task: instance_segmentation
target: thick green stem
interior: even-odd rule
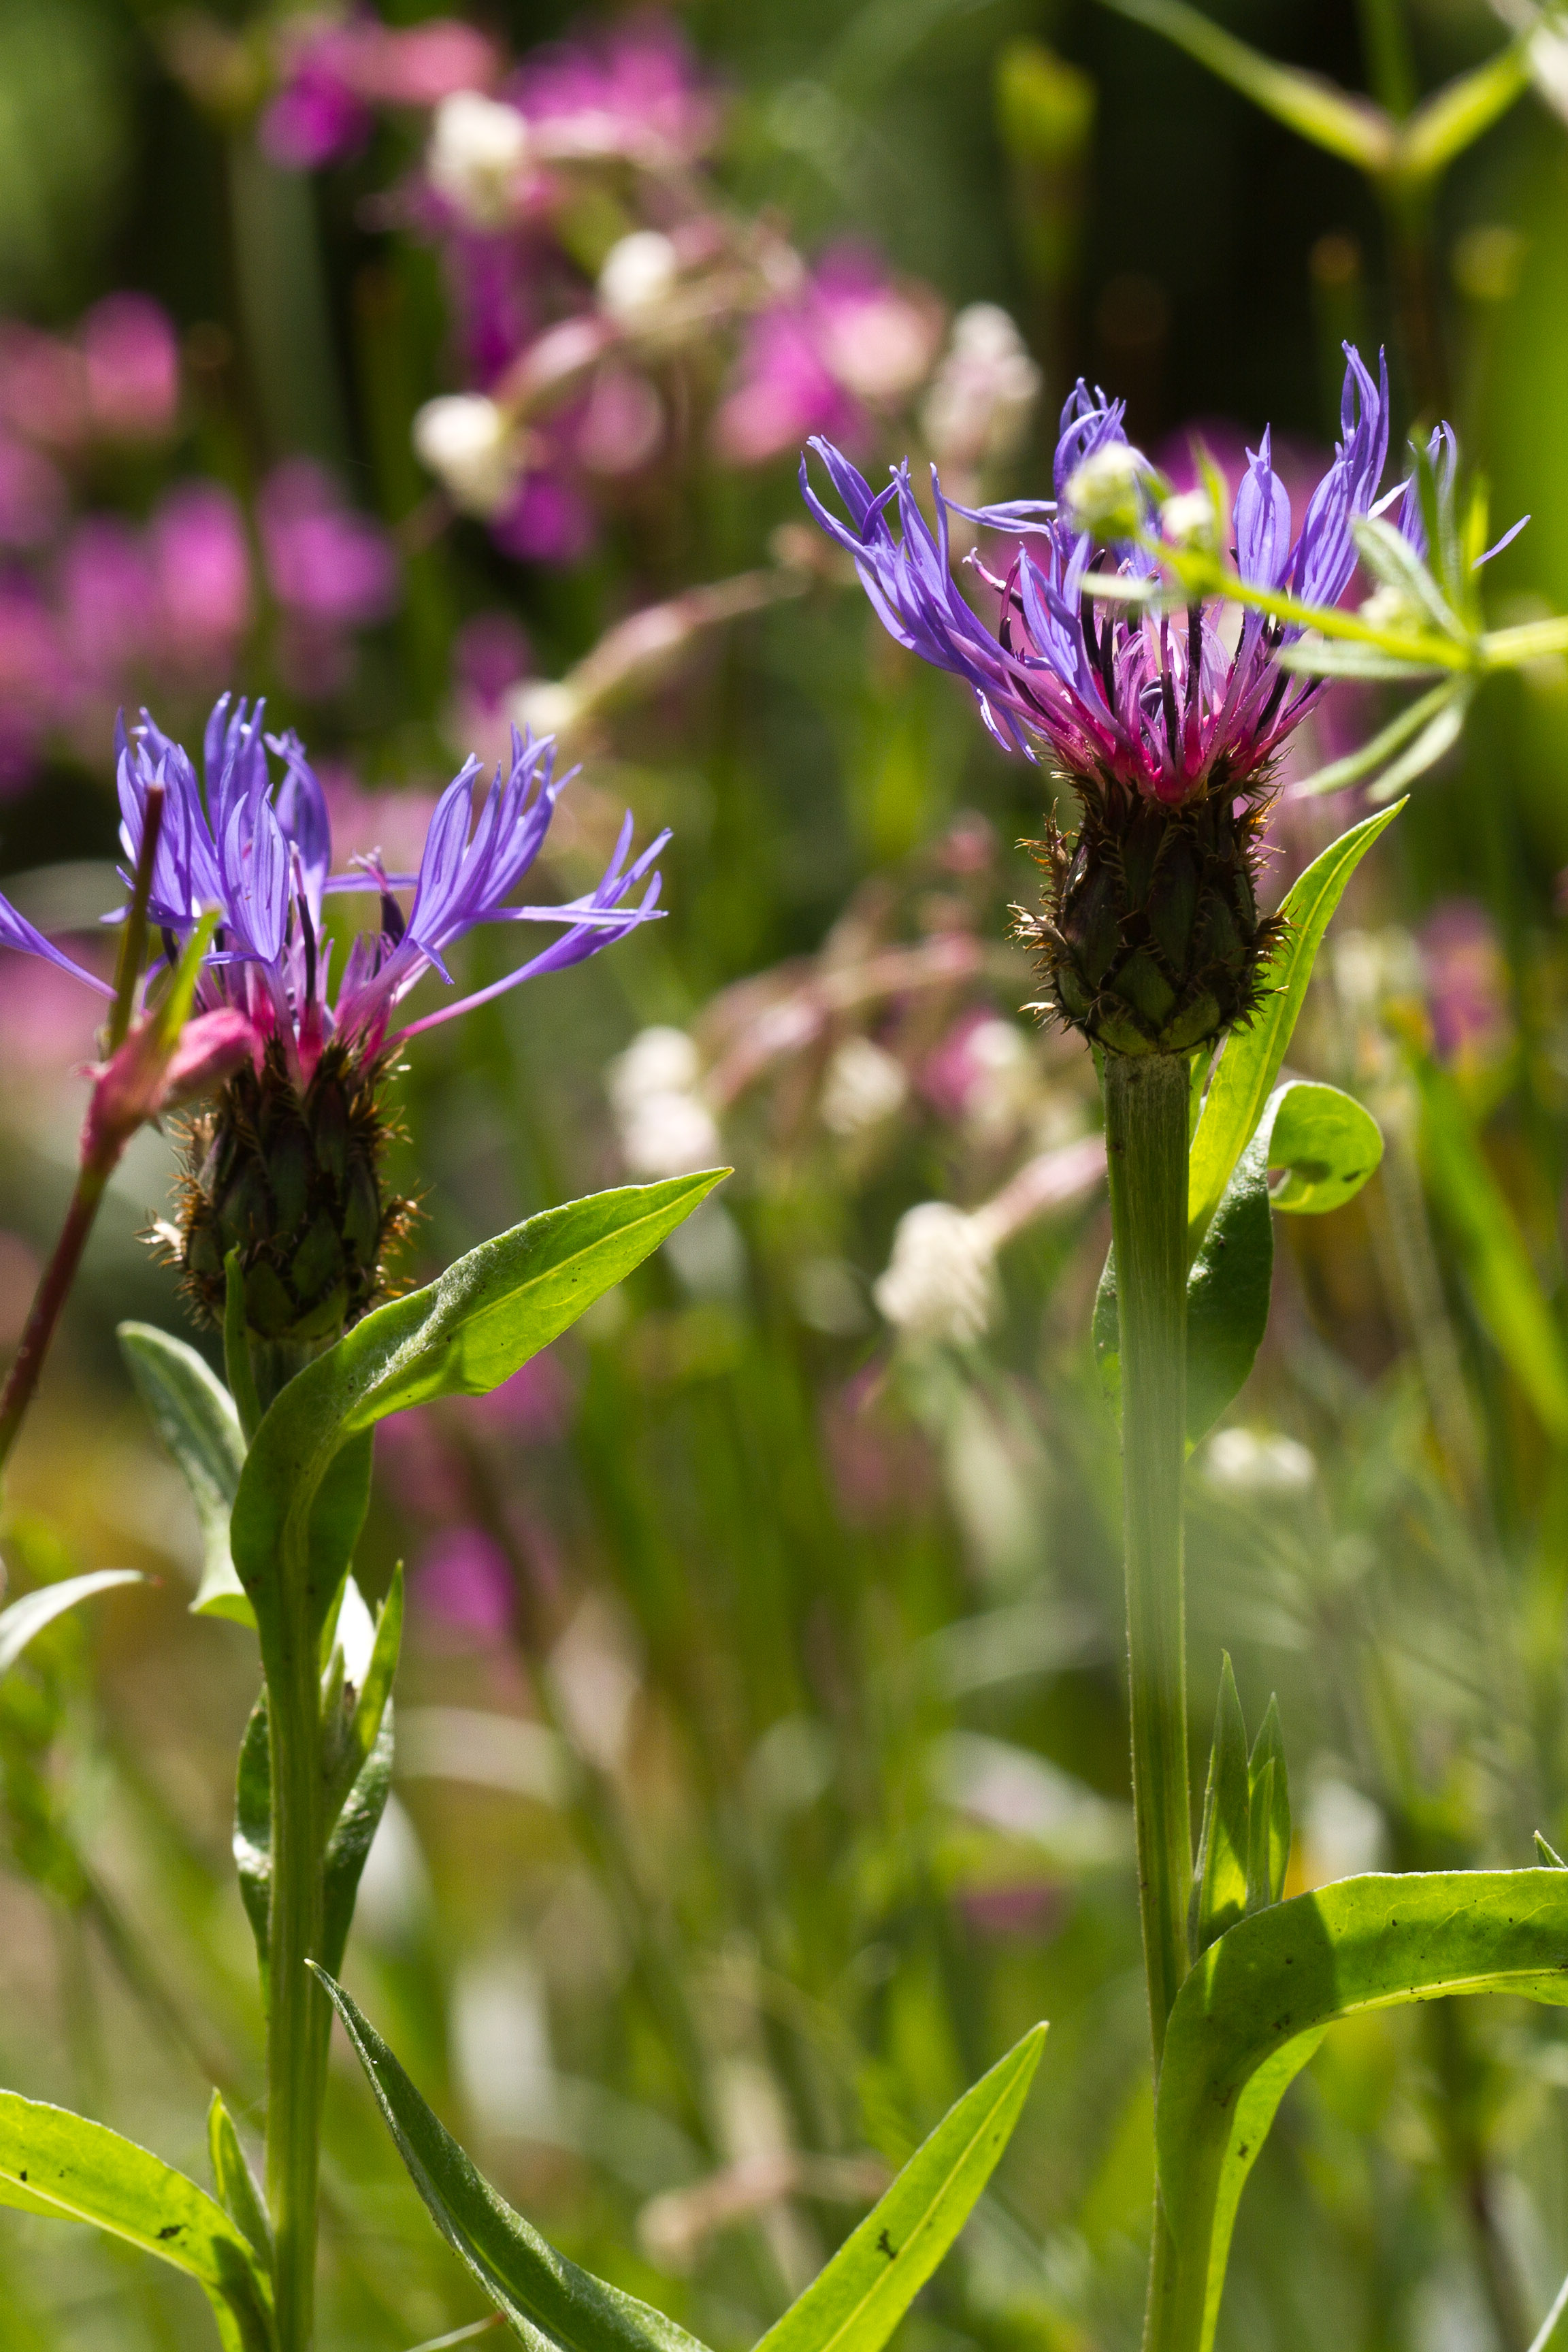
[[[1125,1545],[1133,1786],[1144,1948],[1156,2071],[1170,2009],[1189,1966],[1187,1920],[1192,1865],[1186,1731],[1182,1492],[1185,1445],[1185,1315],[1188,1070],[1181,1055],[1106,1056],[1105,1097],[1120,1321]]]
[[[312,2335],[321,2113],[329,2026],[328,2004],[304,1962],[321,1955],[325,1832],[321,1750],[319,1664],[308,1626],[289,1623],[268,1671],[271,1792],[271,1894],[268,1969],[266,2177],[276,2245],[276,2305],[280,2352],[308,2352]]]
[[[1183,1490],[1185,1442],[1185,1336],[1187,1168],[1189,1072],[1184,1056],[1106,1057],[1104,1086],[1119,1309],[1123,1457],[1124,1529],[1133,1787],[1142,1920],[1156,2083],[1169,2012],[1189,1965],[1187,1920],[1192,1866],[1185,1701]],[[1168,2228],[1156,2199],[1144,2338],[1147,2352],[1168,2342],[1173,2268]]]

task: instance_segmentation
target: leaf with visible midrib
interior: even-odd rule
[[[411,2178],[439,2231],[494,2303],[536,2352],[552,2346],[563,2352],[707,2352],[707,2347],[664,2315],[582,2270],[561,2254],[499,2195],[432,2113],[395,2057],[350,1998],[325,1970],[314,1970],[338,2011]]]
[[[270,2290],[254,2250],[225,2210],[194,2182],[155,2156],[100,2124],[11,2092],[0,2092],[0,2202],[30,2212],[92,2223],[184,2271],[201,2284],[213,2308],[226,2352],[271,2352],[274,2346]]]
[[[1330,2024],[1358,2011],[1456,1994],[1497,1990],[1554,2005],[1568,2005],[1568,1873],[1532,1868],[1518,1872],[1380,1874],[1341,1881],[1259,1912],[1229,1929],[1202,1955],[1181,1988],[1168,2023],[1158,2092],[1157,2151],[1162,2195],[1176,2251],[1167,2327],[1161,2337],[1168,2352],[1207,2352],[1213,2337],[1238,2198],[1285,2091],[1316,2050]]]
[[[811,2285],[763,2337],[756,2352],[878,2352],[952,2243],[983,2191],[1013,2131],[1038,2063],[1047,2028],[1037,2024],[952,2107]]]
[[[280,1582],[292,1585],[318,1633],[348,1559],[341,1542],[311,1533],[311,1512],[326,1506],[339,1449],[364,1440],[364,1485],[368,1486],[370,1432],[387,1414],[443,1396],[483,1394],[501,1383],[650,1255],[729,1171],[716,1170],[601,1194],[550,1210],[469,1252],[428,1287],[374,1309],[285,1386],[266,1412],[247,1456],[231,1519],[234,1564],[257,1612],[265,1661],[276,1638]],[[348,1480],[361,1518],[358,1476]]]
[[[229,1519],[245,1459],[246,1445],[233,1400],[194,1348],[153,1326],[126,1321],[118,1327],[117,1338],[135,1386],[163,1443],[185,1478],[203,1535],[204,1562],[199,1590],[191,1605],[193,1613],[222,1615],[253,1626],[254,1613],[233,1567],[229,1548]]]

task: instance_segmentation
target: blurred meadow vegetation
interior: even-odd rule
[[[1037,2017],[1052,2020],[1037,2092],[959,2252],[906,2322],[910,2352],[1114,2352],[1137,2341],[1152,2194],[1145,2020],[1129,1807],[1115,1434],[1087,1336],[1110,1223],[1093,1166],[1098,1099],[1087,1055],[1039,1032],[1025,960],[1005,941],[1049,781],[987,744],[953,683],[886,640],[851,581],[804,551],[793,449],[726,463],[695,426],[596,491],[592,541],[530,556],[440,500],[413,452],[422,404],[463,383],[438,240],[390,195],[418,164],[425,117],[379,116],[353,152],[286,170],[257,139],[279,58],[300,20],[154,0],[12,0],[0,11],[0,880],[37,921],[81,930],[116,855],[109,725],[151,690],[173,732],[229,679],[299,727],[331,780],[339,832],[388,850],[500,709],[561,710],[583,775],[563,804],[560,876],[584,883],[628,803],[642,840],[665,823],[668,920],[424,1042],[402,1084],[398,1180],[422,1198],[410,1280],[550,1202],[668,1164],[672,1121],[738,1172],[718,1201],[542,1361],[485,1402],[431,1409],[387,1425],[360,1575],[373,1598],[405,1560],[412,1628],[399,1688],[399,1782],[366,1876],[345,1976],[443,2116],[507,2193],[562,2247],[727,2347],[754,2340],[854,2222],[921,2134]],[[1226,1645],[1249,1721],[1278,1690],[1295,1790],[1291,1889],[1381,1864],[1400,1868],[1521,1864],[1534,1827],[1568,1847],[1568,1328],[1562,1219],[1568,1110],[1568,659],[1495,680],[1359,876],[1312,988],[1294,1060],[1350,1089],[1384,1129],[1381,1173],[1351,1206],[1281,1230],[1274,1313],[1256,1371],[1194,1465],[1188,1538],[1194,1739],[1203,1738]],[[723,200],[812,257],[855,238],[946,334],[968,305],[998,305],[1039,372],[1028,430],[985,473],[990,497],[1038,494],[1058,405],[1079,373],[1130,400],[1129,429],[1163,463],[1200,430],[1232,479],[1265,423],[1307,462],[1332,440],[1342,336],[1390,345],[1397,416],[1426,404],[1402,341],[1396,255],[1423,269],[1444,411],[1489,480],[1497,526],[1531,524],[1486,573],[1496,622],[1568,608],[1568,129],[1548,89],[1528,91],[1458,160],[1417,216],[1390,225],[1352,168],[1282,129],[1151,29],[1085,0],[700,0],[679,14],[721,96]],[[110,1563],[163,1580],[60,1619],[0,1685],[0,2082],[83,2108],[199,2170],[207,2084],[254,2119],[260,2011],[229,1856],[232,1759],[254,1694],[254,1653],[240,1629],[190,1617],[200,1542],[119,1366],[121,1318],[185,1328],[173,1280],[145,1246],[172,1149],[144,1136],[117,1178],[9,1490],[3,1540],[15,1589]],[[1568,2032],[1547,2010],[1447,2001],[1343,2026],[1291,2093],[1242,2207],[1221,2341],[1251,2351],[1520,2351],[1568,2264]],[[486,2315],[428,2226],[345,2052],[328,2092],[323,2342],[400,2352]],[[69,1181],[91,1019],[46,966],[0,966],[0,1339],[12,1344]],[[7,2213],[0,2225],[0,2347],[149,2352],[206,2341],[184,2284],[109,2242]],[[1477,0],[1227,0],[1214,21],[1395,111],[1498,49],[1509,28]],[[179,353],[174,404],[147,431],[63,422],[46,353],[95,350],[106,299],[129,291],[162,306]],[[901,1218],[1010,1199],[993,1280],[945,1328],[882,1283]],[[631,616],[719,582],[767,572],[773,585],[570,706],[545,693]],[[181,485],[214,484],[239,525],[240,581],[183,568]],[[1283,794],[1273,826],[1279,891],[1357,810]],[[472,20],[511,57],[583,29],[566,11],[495,5]],[[1352,746],[1384,717],[1375,688],[1341,687],[1297,771]],[[301,590],[288,529],[306,510],[338,531],[338,605]],[[907,449],[921,462],[918,401],[861,419],[874,472]],[[681,359],[670,414],[726,383],[735,342]]]

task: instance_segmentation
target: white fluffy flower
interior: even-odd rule
[[[950,345],[933,379],[922,413],[922,428],[940,465],[967,468],[1004,462],[1021,446],[1041,387],[1041,375],[1010,315],[997,304],[975,302],[961,310],[953,321]]]
[[[983,1337],[991,1320],[994,1286],[993,1244],[978,1220],[942,1202],[926,1202],[906,1213],[896,1230],[890,1264],[873,1287],[876,1304],[886,1319],[909,1339],[972,1343]]]
[[[413,438],[416,455],[461,509],[483,518],[494,514],[505,504],[516,482],[520,464],[507,417],[496,403],[480,394],[441,395],[422,406],[414,419]]]
[[[651,1178],[671,1176],[714,1165],[721,1157],[721,1141],[711,1113],[697,1090],[700,1065],[696,1046],[685,1032],[672,1026],[658,1025],[644,1030],[609,1067],[608,1090],[619,1133],[622,1156],[631,1172]]]
[[[528,678],[508,691],[505,700],[506,716],[510,722],[537,737],[551,735],[560,739],[571,730],[580,715],[580,698],[572,686],[564,681]]]
[[[612,247],[602,266],[597,282],[598,300],[603,310],[618,324],[626,328],[645,327],[654,320],[675,286],[679,268],[677,250],[669,238],[657,230],[639,230],[625,236]]]
[[[1312,1488],[1318,1472],[1314,1456],[1305,1445],[1281,1433],[1260,1435],[1241,1426],[1224,1429],[1211,1438],[1203,1454],[1203,1471],[1208,1484],[1230,1492],[1261,1499],[1299,1496]]]
[[[528,150],[528,125],[518,109],[470,90],[448,94],[437,108],[426,160],[426,175],[434,187],[472,227],[493,230],[506,226],[517,215],[519,180]]]
[[[834,1055],[826,1076],[821,1106],[823,1120],[832,1133],[847,1139],[875,1126],[898,1109],[909,1090],[905,1071],[898,1059],[864,1036],[851,1036],[841,1045]]]
[[[1163,534],[1168,544],[1184,549],[1214,550],[1218,544],[1219,524],[1213,500],[1205,488],[1201,488],[1174,495],[1164,500],[1159,511]]]

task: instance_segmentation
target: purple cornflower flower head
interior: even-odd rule
[[[478,761],[469,760],[437,801],[416,872],[388,875],[374,854],[333,876],[328,803],[297,736],[265,736],[264,709],[222,696],[207,722],[202,782],[184,748],[164,735],[146,712],[132,734],[118,730],[118,782],[127,877],[139,855],[149,787],[163,785],[165,809],[153,869],[148,915],[172,960],[206,908],[220,918],[196,995],[198,1011],[232,1007],[244,1013],[263,1046],[276,1041],[298,1083],[308,1080],[328,1041],[338,1039],[366,1059],[545,971],[574,965],[657,914],[659,875],[634,898],[668,837],[666,831],[628,865],[633,819],[628,814],[606,872],[592,892],[559,907],[510,903],[542,845],[564,778],[554,775],[554,741],[512,735],[511,756],[484,788]],[[393,1018],[419,981],[431,971],[451,986],[446,957],[478,925],[496,922],[559,925],[559,936],[500,981],[395,1028]],[[329,982],[333,947],[321,927],[325,897],[346,892],[375,895],[378,923],[355,938],[335,992]],[[0,897],[0,942],[45,957],[101,991],[104,984],[54,947]],[[395,893],[414,893],[405,916]]]
[[[1034,759],[1042,744],[1051,763],[1071,778],[1100,780],[1173,809],[1216,791],[1242,792],[1259,782],[1322,687],[1280,670],[1277,655],[1302,631],[1247,608],[1233,652],[1201,604],[1178,623],[1091,599],[1086,583],[1102,559],[1091,534],[1074,530],[1064,510],[1068,482],[1086,461],[1127,448],[1122,407],[1079,382],[1064,407],[1055,464],[1055,499],[973,509],[950,508],[933,474],[934,532],[917,504],[906,463],[877,496],[838,449],[816,441],[848,522],[816,498],[802,464],[803,495],[820,525],[852,555],[878,617],[900,644],[970,685],[987,729],[1005,748]],[[1293,535],[1290,497],[1271,466],[1268,433],[1249,458],[1233,509],[1234,558],[1243,581],[1320,606],[1338,604],[1358,561],[1351,521],[1373,513],[1387,450],[1389,405],[1385,365],[1377,383],[1348,345],[1340,443]],[[951,512],[1014,537],[1018,550],[1003,577],[975,567],[1000,601],[999,628],[994,636],[958,589],[949,565]],[[1135,545],[1105,558],[1128,580],[1152,576],[1155,559]],[[1157,521],[1146,490],[1142,499],[1151,530]]]
[[[714,142],[720,126],[721,110],[680,31],[666,17],[650,10],[595,36],[550,46],[533,52],[515,77],[515,100],[531,124],[550,127],[557,152],[568,142],[584,155],[624,155],[656,169],[696,162]]]
[[[195,979],[190,1066],[160,1073],[132,1057],[105,1073],[110,1115],[121,1118],[167,1080],[174,1097],[223,1076],[216,1105],[188,1127],[180,1224],[158,1229],[203,1314],[219,1319],[237,1267],[247,1328],[258,1341],[297,1349],[328,1344],[384,1290],[386,1253],[407,1228],[412,1204],[386,1193],[382,1171],[388,1132],[379,1097],[394,1055],[406,1040],[535,976],[582,961],[658,914],[659,836],[633,859],[629,813],[606,870],[593,891],[563,905],[516,904],[516,892],[542,848],[560,789],[552,740],[513,735],[488,788],[471,758],[435,803],[416,871],[389,874],[374,850],[333,875],[328,798],[296,735],[267,736],[262,706],[221,697],[205,728],[202,772],[145,711],[134,730],[116,730],[124,875],[139,866],[153,794],[162,793],[162,821],[152,853],[146,914],[163,952],[146,982],[153,992],[203,921],[216,918]],[[503,978],[411,1021],[400,1018],[408,996],[429,972],[451,986],[450,950],[480,923],[549,925],[557,935]],[[0,943],[44,959],[107,994],[106,984],[65,954],[0,897]],[[334,987],[333,944],[323,919],[329,895],[370,893],[377,916],[354,939]]]

